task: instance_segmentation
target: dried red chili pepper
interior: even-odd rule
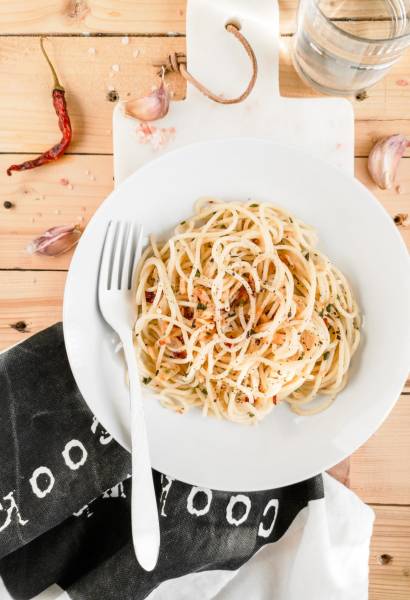
[[[26,161],[20,164],[11,165],[7,170],[9,177],[13,171],[21,171],[34,168],[60,158],[65,152],[71,141],[72,135],[72,130],[70,120],[67,109],[65,97],[65,91],[59,81],[55,70],[44,48],[43,42],[43,38],[39,38],[42,52],[51,70],[54,82],[53,81],[52,99],[54,108],[58,118],[58,124],[62,134],[62,139],[50,149],[46,151],[36,158],[31,160]]]

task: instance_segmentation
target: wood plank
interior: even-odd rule
[[[2,33],[70,33],[101,32],[116,33],[154,33],[185,32],[185,14],[186,4],[185,0],[121,0],[55,0],[51,2],[47,0],[14,0],[10,3],[4,1],[0,3],[0,21],[2,25]]]
[[[62,302],[66,272],[34,272],[0,271],[0,350],[4,349],[21,341],[33,334],[56,322],[61,320],[62,310]],[[19,331],[15,328],[16,324],[21,330]]]
[[[355,155],[359,157],[364,157],[368,156],[374,144],[379,138],[389,136],[400,133],[410,139],[410,120],[383,120],[368,120],[356,121],[355,126]],[[410,157],[410,146],[404,155]]]
[[[74,131],[70,152],[82,152],[101,153],[112,152],[111,120],[113,104],[107,98],[108,91],[116,89],[121,99],[126,99],[127,95],[145,95],[158,80],[155,64],[165,59],[170,52],[183,50],[185,42],[184,38],[130,38],[129,45],[122,45],[120,37],[102,38],[67,37],[50,39],[47,45],[67,94],[67,101]],[[0,116],[0,152],[39,152],[54,144],[60,138],[56,118],[51,102],[51,77],[47,65],[41,55],[38,38],[14,38],[2,37],[0,41],[2,52],[0,64],[0,77],[9,84],[3,87]],[[167,79],[176,99],[182,98],[186,87],[182,78],[172,74]]]
[[[374,506],[376,518],[371,544],[369,565],[370,569],[370,578],[369,600],[408,600],[410,596],[410,507]]]
[[[71,258],[71,253],[54,258],[28,255],[25,250],[29,242],[52,226],[75,223],[85,226],[88,220],[102,201],[112,191],[112,156],[92,156],[70,155],[57,162],[35,170],[14,174],[9,178],[5,173],[6,168],[16,157],[12,155],[0,155],[0,185],[2,191],[0,205],[0,268],[41,269],[67,269]],[[392,217],[399,213],[409,213],[409,220],[399,229],[410,249],[410,159],[403,159],[397,176],[401,186],[401,193],[380,190],[371,182],[367,172],[366,159],[358,158],[356,162],[356,175],[379,199]],[[9,209],[4,208],[4,201],[12,202],[13,207]],[[26,155],[18,155],[19,160],[23,160]],[[61,180],[66,180],[67,185],[62,185]]]
[[[0,268],[47,269],[67,269],[73,252],[56,257],[46,257],[38,255],[29,256],[26,251],[27,244],[52,226],[78,223],[83,229],[100,203],[113,190],[112,163],[112,156],[83,156],[69,155],[59,161],[38,169],[15,174],[11,177],[7,177],[5,170],[12,160],[16,159],[16,155],[0,155],[0,183],[2,190],[0,208]],[[10,201],[14,206],[8,209],[4,208],[4,201]],[[25,155],[18,155],[18,160],[24,160]]]
[[[402,504],[410,504],[410,435],[410,395],[402,395],[384,423],[374,435],[357,451],[352,455],[350,465],[350,488],[354,491],[367,503]]]
[[[49,46],[62,81],[67,89],[67,96],[74,129],[74,139],[70,152],[112,153],[111,125],[112,103],[107,100],[107,92],[114,88],[124,100],[128,94],[143,95],[158,81],[154,64],[160,62],[172,51],[184,51],[185,38],[129,38],[129,45],[122,45],[120,37],[99,38],[68,37],[50,39]],[[55,116],[50,100],[50,75],[40,53],[37,37],[12,38],[2,37],[0,41],[2,48],[2,59],[0,63],[0,77],[9,83],[3,90],[0,117],[0,152],[38,152],[55,143],[58,133]],[[368,154],[374,139],[384,135],[399,132],[410,135],[410,122],[407,107],[410,101],[410,53],[403,58],[383,81],[369,91],[369,97],[361,102],[354,100],[356,119],[356,154],[363,156]],[[302,83],[293,68],[289,52],[289,39],[283,38],[281,57],[281,93],[287,97],[318,96],[315,92]],[[171,74],[168,80],[177,100],[184,97],[185,84],[181,77]],[[112,65],[119,65],[119,72],[112,71]]]

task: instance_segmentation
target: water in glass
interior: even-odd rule
[[[410,0],[300,0],[296,33],[294,37],[293,56],[295,66],[300,75],[312,86],[324,92],[349,95],[365,90],[382,78],[389,69],[400,57],[410,42]]]

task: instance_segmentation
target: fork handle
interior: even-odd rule
[[[132,526],[132,535],[135,553],[139,563],[147,572],[153,570],[157,562],[160,544],[160,531],[157,505],[152,473],[142,399],[141,386],[135,352],[131,336],[127,335],[122,340],[125,357],[128,369],[130,393],[132,475],[131,514]]]

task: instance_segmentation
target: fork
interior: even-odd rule
[[[141,254],[142,238],[142,227],[131,223],[118,221],[109,223],[106,234],[99,273],[98,292],[99,307],[105,320],[118,335],[122,343],[129,376],[131,434],[132,472],[131,516],[132,524],[132,534],[135,553],[139,563],[146,571],[151,571],[156,565],[160,543],[160,534],[158,512],[151,468],[138,369],[133,341],[132,328],[135,317],[135,301],[132,291],[135,266]]]

